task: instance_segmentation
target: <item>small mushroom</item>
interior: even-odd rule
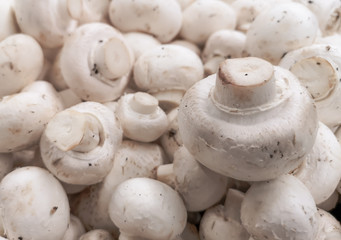
[[[118,230],[111,220],[108,211],[110,199],[113,192],[117,185],[126,180],[132,178],[141,177],[156,178],[156,167],[167,162],[161,147],[156,144],[148,143],[143,143],[125,140],[122,143],[115,154],[113,167],[101,183],[91,186],[87,189],[75,197],[71,204],[72,210],[82,221],[87,229],[101,228],[110,231],[114,236],[118,235]]]
[[[203,66],[199,57],[192,51],[184,47],[175,45],[168,44],[166,45],[161,45],[145,52],[144,54],[139,57],[134,66],[134,80],[137,86],[140,90],[148,92],[158,99],[161,107],[166,111],[178,106],[183,95],[186,90],[203,77]]]
[[[298,78],[302,85],[307,88],[315,102],[319,120],[331,128],[336,126],[341,123],[341,83],[340,85],[341,77],[341,51],[339,48],[326,44],[313,44],[287,53],[280,62],[278,65],[289,70]]]
[[[74,31],[70,37],[66,40],[61,53],[60,60],[60,66],[62,74],[66,83],[72,91],[76,93],[81,99],[90,101],[105,102],[114,100],[120,97],[129,80],[129,74],[134,60],[132,52],[121,33],[109,25],[101,23],[90,23],[81,26]]]
[[[214,171],[226,176],[245,181],[258,181],[272,179],[297,168],[303,161],[302,157],[306,155],[313,146],[318,126],[316,111],[312,100],[306,89],[302,87],[294,75],[282,68],[272,66],[269,62],[258,58],[245,58],[227,59],[220,66],[218,73],[210,76],[198,82],[187,91],[181,102],[178,115],[179,130],[184,145],[188,150],[200,163]]]
[[[133,94],[127,94],[121,97],[118,103],[118,107],[116,113],[122,127],[124,136],[130,139],[143,142],[150,142],[154,141],[160,137],[164,133],[168,126],[168,121],[167,117],[165,113],[158,105],[158,100],[150,94],[142,92],[138,92]]]
[[[210,170],[195,160],[195,159],[188,151],[185,147],[180,147],[174,154],[174,160],[172,164],[160,165],[157,169],[157,179],[173,187],[181,196],[184,201],[187,211],[202,211],[216,204],[224,195],[226,191],[227,182],[227,178]]]
[[[107,231],[102,229],[94,229],[96,230],[92,230],[86,233],[85,233],[79,237],[79,240],[114,240],[113,236]]]
[[[249,234],[246,230],[241,224],[240,213],[241,205],[244,198],[244,193],[234,189],[229,189],[227,193],[224,205],[218,205],[208,209],[205,212],[200,223],[200,239],[213,240],[222,240],[226,239],[241,240],[249,240]]]
[[[0,41],[1,41],[7,37],[14,34],[19,32],[14,13],[12,6],[13,1],[11,0],[0,0],[0,30],[1,28],[0,35]]]
[[[111,2],[109,9],[109,16],[113,25],[120,30],[125,32],[138,31],[150,34],[154,36],[163,43],[170,42],[177,35],[180,30],[182,22],[182,12],[180,6],[176,0],[156,0],[152,1],[146,0],[129,1],[123,0],[116,0]]]
[[[109,206],[109,214],[111,219],[120,230],[120,236],[137,237],[153,240],[169,240],[173,239],[182,233],[186,225],[187,214],[183,201],[177,192],[167,185],[154,179],[146,178],[135,178],[124,181],[114,189]]]
[[[183,14],[183,20],[182,27],[180,32],[180,36],[184,39],[200,46],[204,45],[209,36],[213,33],[219,30],[226,29],[234,29],[236,25],[236,16],[235,12],[230,5],[221,1],[215,0],[206,1],[204,0],[197,0],[184,9]]]
[[[314,145],[311,151],[305,158],[303,162],[298,169],[296,169],[293,173],[298,179],[302,181],[309,190],[314,198],[316,204],[319,204],[325,201],[333,194],[336,189],[341,177],[341,146],[332,131],[326,126],[320,122],[319,127]]]
[[[341,227],[340,223],[334,216],[327,212],[321,209],[318,209],[318,213],[320,217],[320,222],[318,227],[319,231],[318,235],[316,239],[327,240],[336,240],[341,239]]]
[[[67,35],[73,31],[77,27],[77,22],[72,17],[74,8],[72,8],[77,1],[67,0],[48,0],[44,1],[26,0],[13,0],[13,7],[18,25],[23,33],[30,35],[36,39],[44,48],[54,48],[62,46]]]
[[[43,68],[44,58],[42,50],[40,46],[37,41],[28,35],[22,34],[15,34],[6,38],[0,42],[0,86],[1,84],[0,93],[0,98],[8,95],[17,93],[23,89],[23,88],[37,79]]]
[[[6,175],[2,180],[0,186],[0,202],[1,216],[5,233],[9,239],[27,239],[44,240],[48,239],[55,240],[60,240],[66,232],[70,217],[68,198],[61,184],[46,170],[36,167],[23,167],[15,170]]]
[[[83,102],[61,112],[55,115],[48,123],[40,141],[40,150],[43,161],[48,169],[59,179],[64,182],[71,184],[89,185],[100,182],[109,172],[113,163],[113,157],[122,141],[122,131],[112,112],[106,107],[99,103],[91,102]]]
[[[319,221],[319,217],[317,213],[317,209],[313,198],[309,191],[302,182],[292,175],[283,175],[270,181],[254,183],[246,193],[241,208],[241,220],[243,225],[249,233],[256,239],[266,239],[270,240],[285,239],[317,239]]]
[[[67,229],[62,239],[60,240],[79,240],[79,237],[85,233],[85,229],[82,223],[79,219],[79,218],[71,214],[70,217],[70,221],[68,225]]]
[[[62,104],[55,89],[48,82],[42,81],[35,81],[24,88],[20,93],[3,97],[0,101],[0,152],[10,152],[22,150],[28,148],[37,144],[44,129],[49,120],[58,112],[62,110],[63,108]]]
[[[250,56],[259,57],[271,62],[272,64],[277,65],[282,57],[288,52],[313,43],[317,35],[319,29],[318,22],[315,15],[307,8],[301,4],[293,2],[285,2],[287,3],[277,4],[265,11],[260,13],[252,23],[246,35],[246,42],[245,47],[246,53],[250,55]]]

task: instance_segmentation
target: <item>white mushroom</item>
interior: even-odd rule
[[[144,142],[150,142],[154,141],[160,137],[164,133],[168,126],[168,121],[167,116],[163,110],[158,106],[158,100],[150,94],[142,92],[138,92],[133,94],[127,94],[121,97],[118,103],[118,107],[116,113],[122,127],[124,136],[133,140]]]
[[[318,227],[319,231],[318,235],[316,239],[319,240],[337,240],[341,239],[341,227],[340,223],[334,216],[327,212],[321,209],[318,209],[318,213],[320,217],[320,222]]]
[[[24,34],[15,34],[6,38],[0,42],[0,86],[1,84],[0,93],[0,97],[16,93],[22,90],[23,88],[37,79],[43,68],[44,60],[42,49],[36,40],[29,36]]]
[[[341,123],[341,93],[341,86],[340,82],[341,78],[341,50],[338,48],[331,45],[321,44],[315,44],[313,45],[304,47],[287,53],[280,62],[279,65],[291,71],[300,80],[301,84],[305,86],[311,94],[316,104],[319,120],[328,126],[332,128]]]
[[[153,240],[171,240],[182,233],[186,225],[186,221],[187,215],[185,207],[182,200],[177,192],[167,185],[156,180],[147,178],[135,178],[124,181],[115,188],[110,202],[109,209],[110,217],[116,226],[119,227],[121,235],[125,235],[128,237],[138,237]]]
[[[17,22],[22,32],[32,36],[45,48],[53,48],[60,47],[64,42],[65,37],[75,29],[77,25],[77,23],[72,17],[74,10],[73,6],[76,1],[68,0],[48,0],[44,1],[26,0],[13,0],[13,9],[14,9]]]
[[[147,51],[139,57],[134,66],[134,80],[137,86],[140,90],[147,91],[156,97],[160,101],[160,106],[164,109],[171,109],[178,106],[183,95],[186,90],[203,77],[203,66],[199,57],[193,52],[185,47],[168,44],[159,46]]]
[[[62,110],[62,104],[55,89],[49,83],[42,81],[35,81],[24,88],[20,93],[3,97],[0,102],[0,148],[0,152],[10,152],[22,150],[28,148],[37,144],[44,129],[49,120],[58,112]]]
[[[157,39],[151,35],[145,33],[135,32],[129,32],[124,34],[124,37],[134,53],[135,59],[138,59],[144,52],[149,50],[162,44]]]
[[[24,167],[17,169],[6,175],[1,182],[0,187],[0,202],[1,216],[5,232],[9,239],[27,239],[44,240],[48,239],[55,240],[61,240],[66,230],[70,216],[67,196],[59,182],[46,170],[36,167]]]
[[[220,66],[218,73],[210,76],[198,82],[187,91],[181,103],[178,116],[179,130],[184,144],[197,160],[207,167],[226,176],[245,181],[257,181],[275,178],[298,167],[303,161],[302,157],[310,151],[313,145],[318,126],[316,111],[312,100],[306,89],[300,85],[295,76],[283,68],[273,67],[270,63],[258,58],[237,58],[225,60]]]
[[[232,189],[228,190],[224,205],[218,205],[206,210],[204,214],[200,223],[200,239],[211,240],[222,240],[226,239],[241,240],[245,240],[249,239],[249,234],[246,230],[241,224],[240,213],[241,205],[244,198],[244,194],[238,190]]]
[[[113,236],[107,231],[102,229],[94,229],[96,230],[92,230],[84,234],[79,237],[79,240],[114,240]]]
[[[122,140],[122,131],[113,113],[106,107],[99,103],[91,102],[85,102],[76,105],[57,114],[50,120],[41,138],[40,144],[41,156],[46,166],[57,178],[66,183],[75,184],[88,185],[100,182],[109,172],[113,163],[113,157]]]
[[[81,99],[102,102],[111,101],[120,97],[129,80],[128,75],[132,67],[133,61],[133,54],[121,33],[109,25],[101,23],[90,23],[81,26],[66,40],[61,53],[60,60],[60,66],[65,82]]]
[[[301,166],[297,169],[293,173],[298,179],[302,181],[309,190],[314,198],[316,204],[319,204],[327,200],[333,193],[336,189],[341,177],[341,146],[332,131],[328,127],[321,123],[320,123],[315,142],[311,151],[305,158]]]
[[[62,239],[60,240],[79,240],[79,237],[83,234],[85,233],[85,229],[82,223],[79,219],[79,218],[71,214],[70,217],[70,221],[68,225],[67,229]]]
[[[292,175],[283,175],[275,179],[265,182],[254,183],[246,193],[241,208],[241,219],[242,223],[248,232],[256,239],[266,239],[270,240],[287,239],[295,239],[299,240],[316,239],[318,232],[319,218],[314,200],[309,191],[302,182]]]
[[[173,187],[181,196],[184,201],[187,211],[202,211],[216,204],[225,195],[227,183],[227,178],[210,170],[195,160],[195,159],[188,151],[185,147],[180,147],[174,154],[174,160],[172,164],[161,165],[157,169],[157,179]]]
[[[108,17],[108,10],[110,2],[110,0],[67,0],[68,8],[68,10],[72,17],[73,18],[77,20],[82,24],[92,22],[98,22],[102,21],[105,22],[107,17]]]
[[[71,205],[74,213],[81,219],[87,229],[101,228],[110,231],[114,236],[118,235],[118,229],[114,225],[110,218],[108,210],[111,196],[116,186],[127,179],[138,177],[156,178],[156,168],[160,165],[166,163],[165,157],[161,147],[156,144],[135,142],[124,140],[115,155],[114,164],[107,176],[104,179],[102,183],[91,186],[80,194],[73,200]]]
[[[289,3],[277,4],[265,11],[260,13],[252,23],[247,33],[245,49],[248,54],[255,57],[260,57],[276,65],[277,65],[281,58],[288,52],[313,43],[314,42],[318,32],[318,22],[314,14],[307,8],[301,4],[292,2],[287,2]]]
[[[14,13],[12,6],[13,1],[11,0],[0,0],[0,30],[1,28],[0,35],[0,41],[1,41],[7,37],[18,32],[19,32]]]
[[[197,0],[184,9],[183,14],[183,20],[182,27],[180,32],[180,36],[184,39],[199,45],[203,45],[210,35],[216,31],[224,29],[234,29],[236,25],[236,15],[234,10],[227,4],[223,2],[216,0],[212,0],[208,1],[204,0]]]
[[[112,24],[120,30],[125,32],[132,31],[138,31],[150,34],[154,36],[163,43],[169,42],[177,35],[180,30],[182,22],[182,12],[180,6],[176,0],[156,0],[152,1],[148,0],[116,0],[111,2],[109,10],[109,16]]]

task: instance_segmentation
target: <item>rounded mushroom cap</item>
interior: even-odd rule
[[[196,82],[203,78],[203,66],[199,57],[192,51],[184,47],[175,45],[167,44],[169,45],[161,45],[150,50],[141,55],[134,65],[134,80],[137,86],[142,90],[152,92],[156,92],[173,89],[185,91]]]
[[[80,236],[79,240],[114,240],[113,236],[107,231],[103,229],[97,229],[89,231],[81,236]]]
[[[163,110],[158,106],[158,100],[151,95],[147,93],[142,92],[138,92],[133,94],[127,94],[121,97],[119,101],[118,106],[116,113],[119,120],[121,124],[123,130],[123,134],[127,137],[133,140],[144,142],[150,142],[154,141],[158,138],[164,133],[168,126],[168,121],[167,116]]]
[[[109,213],[112,220],[120,229],[121,234],[129,236],[136,236],[153,240],[166,240],[173,239],[182,233],[186,225],[187,215],[186,209],[182,200],[177,192],[167,185],[156,180],[147,178],[135,178],[125,181],[116,187],[113,193],[109,207]]]
[[[320,122],[315,142],[313,148],[305,158],[302,165],[292,173],[305,184],[314,198],[317,205],[328,199],[336,189],[341,177],[341,147],[332,131],[326,126]]]
[[[91,23],[83,25],[76,29],[66,41],[63,47],[60,58],[60,66],[65,82],[78,96],[84,100],[88,100],[100,102],[105,102],[114,100],[120,97],[129,80],[128,76],[132,67],[134,57],[132,52],[121,33],[109,25],[102,23]]]
[[[0,152],[10,152],[22,150],[30,147],[38,143],[41,135],[48,121],[58,112],[62,110],[62,104],[57,94],[52,85],[44,81],[35,81],[24,88],[20,93],[3,97],[0,101]]]
[[[113,157],[122,141],[122,131],[114,115],[110,109],[99,103],[93,102],[83,102],[61,112],[55,115],[48,124],[40,140],[40,147],[42,158],[47,168],[58,178],[62,181],[72,184],[89,185],[102,181],[105,176],[109,173],[113,163]]]
[[[85,233],[85,229],[82,223],[79,219],[79,218],[71,214],[70,217],[70,221],[68,225],[68,227],[62,239],[60,240],[74,240],[79,239],[80,236]]]
[[[221,1],[213,0],[207,1],[203,0],[199,0],[194,2],[184,9],[183,14],[183,20],[182,27],[180,32],[180,36],[186,40],[195,43],[199,45],[203,45],[211,34],[219,30],[224,29],[234,29],[236,25],[236,15],[234,10],[227,4]]]
[[[283,175],[273,180],[265,182],[254,183],[246,193],[245,197],[242,203],[241,212],[241,219],[242,223],[248,232],[257,239],[267,239],[271,240],[282,239],[295,239],[299,240],[316,239],[319,221],[316,206],[314,200],[309,191],[300,180],[291,175]]]
[[[145,33],[135,32],[129,32],[124,34],[124,37],[131,48],[134,54],[135,58],[135,60],[139,58],[144,52],[149,50],[162,44],[157,39],[151,35]]]
[[[194,211],[196,212],[205,210],[218,202],[225,194],[227,185],[227,178],[207,168],[200,163],[196,161],[194,157],[190,154],[186,148],[182,146],[174,154],[173,169],[175,176],[175,188],[183,198],[187,211]]]
[[[313,145],[318,126],[316,112],[313,102],[306,89],[301,86],[296,78],[288,71],[278,67],[273,67],[263,60],[247,58],[243,59],[231,59],[223,62],[217,75],[212,75],[198,82],[187,91],[181,102],[178,115],[179,129],[183,142],[188,150],[197,160],[210,169],[219,173],[239,180],[252,181],[266,180],[274,178],[293,170],[303,161],[302,157],[310,151]]]
[[[43,69],[44,59],[43,53],[41,48],[37,41],[28,35],[22,34],[15,34],[6,38],[0,42],[0,76],[1,74],[0,83],[1,87],[0,90],[0,97],[16,93],[22,90],[26,86],[36,80]]]
[[[13,9],[14,9],[17,22],[22,32],[27,34],[35,38],[40,43],[42,47],[49,48],[55,48],[63,45],[65,37],[75,29],[77,25],[77,22],[71,18],[68,6],[67,1],[54,0],[42,1],[20,0],[13,0]]]
[[[29,239],[44,240],[48,239],[55,240],[61,240],[66,230],[70,216],[68,198],[61,184],[46,170],[36,167],[24,167],[17,169],[6,175],[1,182],[0,187],[0,201],[1,215],[5,232],[9,239]]]
[[[277,65],[280,60],[287,52],[314,43],[318,30],[318,22],[314,14],[306,7],[298,3],[288,2],[289,3],[278,4],[259,14],[251,25],[247,33],[246,43],[245,48],[247,53],[255,57],[259,57],[267,60]]]
[[[319,231],[318,235],[316,239],[323,240],[336,240],[341,239],[341,226],[339,221],[332,215],[328,212],[321,209],[318,209],[318,213],[320,217],[319,230]]]
[[[143,0],[130,1],[122,0],[116,0],[111,2],[109,9],[109,16],[112,24],[120,30],[125,32],[132,31],[139,31],[154,35],[157,39],[163,43],[169,42],[177,35],[180,30],[182,22],[182,12],[180,6],[176,0],[153,0],[155,1]]]

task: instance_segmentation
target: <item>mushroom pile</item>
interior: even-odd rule
[[[341,240],[341,224],[332,210],[340,207],[341,175],[341,0],[104,0],[0,0],[0,239],[19,240],[85,240],[89,239],[134,240]]]

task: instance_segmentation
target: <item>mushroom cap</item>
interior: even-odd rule
[[[69,204],[67,196],[61,184],[49,172],[44,169],[36,167],[24,167],[17,169],[6,175],[1,182],[0,187],[0,200],[1,216],[6,234],[9,239],[29,239],[44,240],[48,239],[55,240],[61,240],[67,228],[69,222],[70,214]]]
[[[247,53],[255,57],[259,57],[271,62],[276,65],[277,65],[283,55],[292,50],[311,44],[315,41],[319,27],[318,26],[318,22],[315,15],[307,8],[301,4],[292,2],[288,2],[281,4],[277,4],[265,11],[260,13],[252,23],[246,35],[247,36],[245,48]]]
[[[135,59],[138,59],[144,52],[157,46],[161,45],[161,44],[156,38],[151,35],[145,33],[135,32],[129,32],[124,34],[124,37],[134,53]]]
[[[72,184],[89,185],[102,181],[104,177],[108,174],[112,166],[114,155],[122,141],[122,131],[113,113],[110,109],[99,103],[93,102],[83,102],[72,107],[54,116],[47,126],[41,138],[40,142],[41,156],[47,168],[59,179],[64,182]],[[80,151],[70,149],[65,151],[61,150],[58,146],[53,143],[52,136],[47,136],[48,130],[50,132],[49,125],[53,126],[53,122],[61,114],[67,110],[70,114],[88,114],[99,122],[100,127],[99,134],[99,144],[89,151]],[[71,122],[66,122],[61,130],[65,131],[72,128]],[[59,129],[53,129],[54,133]]]
[[[295,239],[299,240],[316,239],[318,229],[319,219],[317,213],[317,209],[314,200],[309,191],[302,182],[292,175],[283,175],[275,179],[264,182],[254,183],[247,192],[242,203],[241,212],[241,220],[243,225],[250,234],[256,239],[267,239],[271,240],[284,239]]]
[[[330,127],[333,127],[337,125],[341,122],[341,112],[339,109],[341,106],[340,96],[341,86],[340,82],[341,76],[341,52],[339,48],[332,45],[324,44],[315,44],[303,47],[288,53],[283,57],[278,65],[289,70],[299,79],[300,83],[306,87],[311,94],[315,102],[319,120]]]
[[[218,202],[225,195],[227,184],[227,178],[207,168],[200,163],[190,154],[186,148],[182,146],[174,154],[173,169],[175,176],[175,189],[179,192],[183,199],[187,210],[197,212],[205,210]]]
[[[169,42],[179,33],[182,23],[182,12],[180,6],[176,0],[155,0],[151,1],[147,0],[138,0],[132,1],[120,0],[116,0],[111,2],[109,9],[109,16],[112,24],[120,30],[125,32],[138,31],[150,34],[154,36],[163,43]]]
[[[160,137],[164,133],[168,126],[168,121],[167,116],[163,110],[158,106],[158,100],[152,96],[147,93],[142,92],[138,92],[133,94],[127,94],[121,97],[118,103],[118,107],[116,113],[122,127],[124,136],[125,136],[133,140],[144,142],[150,142],[154,141]]]
[[[68,227],[62,239],[60,240],[72,240],[79,239],[80,236],[85,233],[85,229],[82,223],[79,218],[71,214],[70,215],[70,221],[68,225]]]
[[[85,233],[79,237],[79,240],[114,240],[113,236],[107,231],[103,229],[96,229],[89,231],[86,233]]]
[[[154,179],[144,178],[134,178],[125,181],[118,185],[113,192],[109,207],[109,213],[111,218],[115,225],[119,227],[121,234],[129,236],[136,236],[153,240],[164,240],[173,239],[182,233],[186,225],[187,215],[186,209],[182,200],[177,192],[167,185]]]
[[[341,148],[340,144],[331,130],[326,126],[320,122],[315,142],[313,148],[305,158],[302,164],[298,169],[294,171],[294,175],[304,183],[311,193],[316,203],[319,204],[328,199],[336,189],[341,177]]]
[[[197,160],[210,169],[226,176],[245,181],[256,181],[272,179],[295,169],[303,161],[302,157],[309,152],[313,145],[318,126],[316,112],[313,102],[306,89],[301,86],[295,76],[283,68],[275,67],[273,73],[267,68],[271,66],[260,64],[257,69],[258,59],[227,60],[220,66],[234,69],[231,74],[235,74],[232,80],[222,80],[227,76],[212,75],[198,82],[189,89],[184,96],[180,105],[178,116],[179,130],[184,144],[188,150]],[[255,61],[256,70],[250,70],[247,66]],[[267,82],[257,84],[258,79],[262,81],[268,77],[272,78]],[[218,101],[226,101],[230,106],[221,103]],[[268,73],[263,72],[263,66],[267,69]],[[230,94],[223,94],[230,88]],[[241,82],[234,83],[234,78]],[[262,103],[269,97],[269,102]],[[223,81],[231,81],[230,85]],[[247,87],[246,84],[255,84]]]
[[[55,48],[63,45],[65,37],[75,29],[77,25],[77,22],[71,18],[66,0],[62,1],[58,0],[38,1],[26,0],[13,0],[13,9],[14,9],[17,22],[22,32],[27,34],[35,38],[40,43],[42,47],[49,48]]]
[[[192,51],[182,46],[168,44],[166,45],[161,45],[147,51],[139,57],[134,66],[134,80],[139,89],[153,93],[160,91],[173,89],[185,91],[203,77],[203,66],[199,57]]]
[[[324,240],[336,240],[341,239],[341,226],[339,221],[332,215],[328,212],[321,209],[318,209],[318,213],[320,217],[319,232],[318,237],[315,239]]]
[[[0,152],[10,152],[22,150],[30,147],[38,143],[41,135],[48,121],[58,112],[62,110],[62,104],[55,90],[50,83],[43,81],[35,81],[24,88],[20,93],[3,97],[0,102],[0,148]]]
[[[103,23],[89,23],[78,27],[65,42],[60,57],[60,66],[65,82],[81,99],[100,102],[105,102],[114,100],[121,96],[129,80],[128,76],[133,63],[133,54],[121,33],[111,26]]]
[[[0,76],[1,74],[0,83],[1,86],[0,91],[0,97],[16,93],[22,90],[26,86],[36,80],[43,69],[44,59],[43,53],[41,48],[37,41],[29,35],[21,34],[15,34],[6,38],[0,42]]]
[[[199,0],[194,2],[184,9],[183,14],[183,20],[182,27],[180,32],[180,36],[184,39],[199,45],[203,45],[211,34],[219,30],[224,29],[234,29],[236,25],[236,15],[234,10],[227,4],[221,1],[215,0],[206,1],[204,0]]]

